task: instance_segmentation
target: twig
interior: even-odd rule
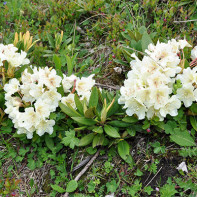
[[[75,179],[73,180],[78,181],[80,178],[87,170],[92,164],[96,158],[97,158],[99,154],[101,149],[99,149],[89,162],[87,164],[75,178]],[[67,192],[62,196],[64,197],[68,197],[69,195],[69,193]]]
[[[180,23],[193,22],[197,21],[197,19],[192,19],[194,20],[181,21],[172,21],[175,23]]]
[[[117,90],[121,89],[119,87],[111,86],[104,84],[96,83],[95,85],[97,86],[109,88],[116,90]]]
[[[98,15],[94,15],[86,19],[80,23],[80,25],[86,21],[90,19],[98,16],[103,16],[107,14],[96,14]]]
[[[155,175],[148,183],[145,187],[147,187],[158,174],[161,170],[163,168],[161,167]]]

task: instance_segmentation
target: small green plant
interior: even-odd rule
[[[122,159],[123,159],[132,165],[133,161],[130,152],[130,147],[126,140],[130,135],[133,136],[132,130],[134,125],[132,124],[138,120],[135,117],[117,118],[116,113],[120,113],[120,107],[117,102],[118,100],[118,94],[114,97],[113,93],[109,93],[103,90],[102,93],[98,88],[94,87],[91,94],[90,99],[88,105],[85,100],[80,101],[78,96],[75,93],[75,103],[77,107],[77,110],[71,107],[71,105],[67,102],[67,106],[61,103],[59,105],[63,112],[70,116],[80,127],[74,129],[77,133],[86,131],[86,135],[81,138],[79,142],[75,136],[75,131],[67,131],[66,133],[67,137],[62,139],[62,143],[63,143],[67,146],[74,147],[73,143],[78,146],[86,146],[92,144],[93,148],[100,146],[112,146],[113,144],[117,144],[118,152]],[[68,137],[72,132],[72,138]]]

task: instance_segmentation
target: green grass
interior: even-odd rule
[[[155,44],[159,40],[164,42],[172,38],[186,38],[194,47],[197,43],[196,37],[197,25],[197,14],[197,2],[183,0],[179,1],[139,0],[135,1],[105,0],[58,0],[42,0],[38,1],[20,0],[9,0],[5,2],[0,1],[0,42],[6,44],[13,43],[15,33],[30,31],[34,41],[40,39],[28,53],[32,65],[40,67],[50,66],[56,68],[60,66],[63,72],[75,73],[79,76],[87,76],[94,73],[97,82],[107,87],[118,88],[122,85],[130,66],[131,59],[130,54],[133,50],[143,51],[143,47],[140,42],[142,39],[144,26]],[[153,128],[148,134],[145,128],[142,133],[138,132],[129,140],[130,150],[134,161],[129,164],[121,159],[116,148],[112,145],[109,149],[102,148],[99,156],[78,182],[78,188],[69,196],[94,196],[98,197],[111,194],[125,196],[174,196],[175,192],[181,196],[195,196],[197,192],[197,172],[196,168],[197,155],[196,148],[183,148],[171,142],[169,137]],[[61,196],[66,190],[69,181],[73,180],[84,166],[75,171],[71,171],[86,158],[98,150],[94,148],[77,148],[73,150],[60,143],[66,131],[75,127],[74,121],[61,112],[53,116],[56,121],[55,130],[48,143],[48,136],[36,137],[32,140],[27,140],[25,136],[21,138],[15,134],[12,123],[2,111],[6,108],[1,106],[0,131],[0,196],[10,196],[14,195],[29,196]],[[186,161],[189,173],[179,171],[175,169],[182,161]],[[121,73],[114,71],[117,67],[122,69]],[[193,130],[193,138],[196,139],[196,132]],[[76,132],[78,137],[83,137],[80,132]],[[146,127],[148,123],[144,122],[140,123]],[[62,30],[63,38],[59,40]],[[126,45],[133,49],[125,49]],[[156,127],[161,125],[152,124]]]

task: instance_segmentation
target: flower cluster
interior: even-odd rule
[[[75,91],[80,98],[80,100],[86,100],[86,102],[88,102],[91,94],[91,90],[94,85],[95,85],[95,81],[93,78],[94,74],[93,74],[88,77],[83,77],[80,79],[81,78],[74,76],[76,75],[72,75],[68,77],[65,74],[63,77],[62,83],[64,90],[65,93],[69,93],[68,94],[66,97],[62,97],[61,102],[66,105],[67,105],[68,102],[75,110],[76,108],[76,106],[74,98]]]
[[[184,103],[185,107],[188,107],[192,105],[193,101],[197,101],[197,67],[196,67],[192,69],[188,67],[189,68],[184,69],[182,74],[177,75],[177,79],[181,81],[182,87],[177,90],[177,97]]]
[[[0,44],[0,67],[3,66],[3,61],[7,60],[6,61],[10,64],[9,65],[14,68],[17,67],[22,66],[20,65],[25,65],[30,63],[29,59],[26,58],[27,53],[23,51],[20,52],[22,53],[18,53],[18,48],[14,47],[14,45],[12,44],[6,45]]]
[[[33,70],[32,74],[26,69],[23,73],[20,81],[15,78],[11,79],[8,84],[4,85],[6,103],[5,104],[7,108],[5,109],[5,113],[7,113],[14,124],[14,127],[17,128],[17,134],[27,134],[27,138],[30,139],[33,137],[33,133],[36,132],[40,137],[45,133],[52,134],[55,121],[49,119],[50,113],[55,111],[58,106],[58,103],[61,99],[61,95],[57,91],[57,87],[60,87],[60,85],[62,78],[56,74],[56,71],[47,67],[37,69],[36,66]]]
[[[128,74],[128,79],[125,80],[124,85],[120,90],[121,94],[119,100],[119,104],[124,104],[124,108],[126,108],[127,115],[131,116],[135,113],[139,119],[144,119],[145,115],[150,120],[153,116],[157,116],[161,121],[165,118],[167,114],[174,116],[178,115],[177,109],[181,108],[181,101],[185,101],[180,97],[181,93],[179,89],[177,95],[172,95],[173,86],[177,74],[181,72],[182,68],[179,66],[180,60],[179,54],[181,50],[185,47],[191,47],[186,40],[177,41],[173,39],[166,43],[162,43],[158,42],[156,45],[150,44],[147,50],[145,50],[147,56],[144,56],[142,60],[140,60],[133,54],[132,56],[136,59],[131,62],[131,66],[132,70]]]

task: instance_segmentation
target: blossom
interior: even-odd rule
[[[12,68],[13,67],[18,67],[22,65],[25,65],[30,63],[29,59],[26,58],[27,54],[27,53],[21,50],[21,53],[18,53],[18,48],[17,48],[12,44],[6,45],[0,44],[0,54],[2,54],[3,54],[4,60],[6,60]],[[1,55],[0,58],[3,58],[1,57],[2,55]]]
[[[72,75],[68,77],[65,75],[63,75],[63,79],[62,82],[64,90],[65,93],[70,92],[71,92],[71,89],[79,78],[77,76],[73,75]]]
[[[87,77],[82,77],[82,78],[76,81],[76,91],[77,91],[79,95],[83,96],[86,92],[90,91],[93,86],[94,86],[95,82],[95,80],[93,80],[93,78],[94,74],[90,75],[90,76],[86,78]]]
[[[179,100],[183,101],[184,105],[186,106],[184,107],[188,107],[192,105],[192,102],[196,100],[194,93],[194,86],[193,88],[192,84],[184,84],[182,87],[177,90],[177,96],[179,99]]]
[[[182,49],[186,47],[192,47],[185,39],[183,40],[179,40],[178,44],[179,43],[180,50],[181,49]]]
[[[193,60],[197,58],[197,46],[196,46],[192,49],[191,54],[191,59]]]
[[[9,95],[15,94],[14,93],[19,91],[19,85],[20,85],[18,80],[15,78],[14,78],[10,80],[8,84],[5,84],[4,89]]]
[[[197,82],[197,75],[196,70],[197,72],[197,68],[190,69],[192,68],[189,67],[183,70],[183,74],[179,74],[177,77],[177,79],[182,80],[180,81],[184,84],[192,84]]]
[[[57,87],[59,87],[61,82],[61,77],[57,75],[55,69],[43,68],[33,68],[33,73],[28,73],[27,68],[22,74],[20,83],[16,78],[10,80],[9,83],[4,86],[6,103],[5,101],[6,108],[5,111],[14,124],[18,134],[26,134],[28,139],[32,138],[34,133],[36,133],[40,136],[47,132],[47,133],[52,134],[55,121],[50,119],[50,113],[55,111],[58,106],[58,103],[61,99],[61,95],[57,91]]]
[[[177,111],[181,106],[181,102],[177,97],[176,95],[173,95],[170,99],[166,100],[164,105],[162,105],[164,106],[160,108],[160,114],[164,117],[166,117],[167,114],[171,114],[169,115],[174,116],[178,115],[178,111]]]
[[[62,97],[61,102],[66,105],[67,105],[68,102],[71,106],[72,107],[75,109],[76,109],[76,106],[74,98],[75,95],[73,94],[69,94],[68,96],[64,97]]]
[[[147,110],[146,106],[145,105],[134,98],[133,98],[129,100],[128,99],[125,103],[125,107],[123,108],[129,108],[126,111],[126,112],[129,116],[133,116],[131,115],[136,114],[138,116],[139,120],[144,119],[145,117],[145,113]]]
[[[185,171],[187,174],[188,172],[187,166],[185,162],[181,162],[177,168],[175,169]]]
[[[76,107],[74,99],[74,94],[72,93],[76,93],[79,97],[80,100],[84,100],[88,103],[90,98],[91,92],[92,87],[95,85],[95,81],[93,78],[94,74],[93,74],[88,77],[84,77],[80,78],[75,76],[76,75],[72,75],[68,77],[65,75],[63,75],[62,86],[63,84],[64,91],[66,94],[69,93],[66,97],[62,97],[62,98],[61,102],[67,105],[67,103],[70,103],[73,108],[77,108]]]
[[[42,120],[36,127],[37,131],[35,132],[40,136],[41,136],[45,133],[49,133],[51,135],[53,132],[53,126],[55,125],[55,121],[53,120]]]
[[[157,116],[161,122],[169,113],[171,116],[175,116],[178,114],[178,110],[181,106],[181,101],[183,101],[186,106],[190,106],[193,101],[197,100],[197,91],[194,87],[197,83],[197,78],[196,69],[191,70],[190,68],[183,70],[183,74],[179,74],[183,69],[179,66],[180,62],[180,58],[177,54],[185,47],[191,47],[186,40],[181,40],[177,41],[174,39],[168,41],[168,43],[161,43],[158,41],[156,45],[152,44],[149,45],[147,50],[145,50],[146,55],[141,60],[134,54],[130,55],[135,59],[130,62],[132,70],[128,72],[127,78],[124,82],[124,86],[120,87],[120,93],[121,95],[118,101],[119,104],[124,104],[124,107],[126,110],[127,115],[131,116],[135,114],[140,119],[146,118],[151,119],[155,116]],[[182,80],[183,87],[178,89],[176,95],[173,95],[173,85],[177,79]],[[179,75],[176,77],[177,73]]]

